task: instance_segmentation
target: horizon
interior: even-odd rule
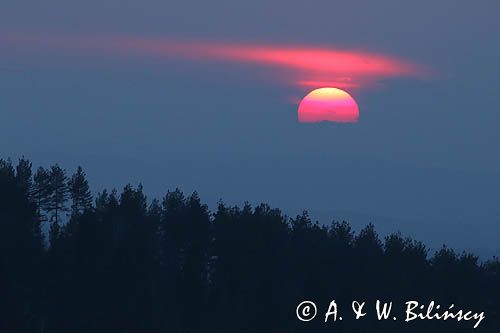
[[[109,193],[114,190],[120,193],[128,185],[132,185],[135,189],[139,185],[143,186],[143,191],[150,204],[155,199],[160,200],[169,192],[180,189],[186,196],[195,192],[199,194],[203,204],[207,204],[208,208],[211,213],[215,212],[220,201],[226,205],[242,207],[248,202],[254,208],[261,204],[267,204],[272,208],[278,209],[291,220],[306,211],[313,222],[317,222],[321,225],[328,227],[334,222],[347,222],[352,226],[354,231],[358,232],[369,224],[373,224],[382,240],[387,236],[396,233],[423,242],[429,250],[429,254],[437,252],[445,246],[454,250],[458,253],[472,253],[480,257],[483,261],[499,257],[500,252],[498,248],[478,244],[487,237],[491,237],[491,243],[495,241],[496,235],[481,234],[477,239],[469,239],[468,246],[462,243],[449,232],[448,226],[437,226],[434,221],[424,221],[425,225],[423,230],[418,228],[423,222],[408,216],[392,217],[364,214],[354,211],[334,209],[321,210],[317,208],[297,207],[290,209],[286,209],[267,201],[258,198],[235,200],[222,197],[215,199],[206,200],[205,195],[195,188],[185,190],[182,186],[166,187],[163,192],[152,193],[137,176],[132,177],[136,180],[113,187],[101,187],[92,182],[92,175],[87,174],[94,199],[105,190]],[[50,165],[58,164],[70,176],[74,170],[65,168],[61,163],[52,163],[48,165],[40,165],[31,160],[34,172],[38,167],[46,168]],[[466,225],[453,225],[452,228],[463,228],[464,233],[469,232]],[[48,232],[49,225],[45,223],[44,232]],[[405,223],[406,230],[400,229],[401,223]],[[65,221],[69,219],[70,215],[67,211]],[[429,230],[435,233],[431,236],[427,235]],[[11,159],[15,166],[17,160]],[[414,224],[413,229],[406,226]],[[20,156],[25,158],[30,159],[26,156]]]

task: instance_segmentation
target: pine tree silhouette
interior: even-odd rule
[[[38,217],[41,222],[47,221],[47,217],[44,214],[44,210],[48,205],[51,193],[50,194],[49,179],[49,174],[47,170],[42,167],[39,167],[36,172],[33,178],[33,188],[31,194],[32,199],[35,203]]]
[[[49,196],[45,203],[45,209],[51,216],[51,221],[55,223],[55,224],[59,224],[61,216],[63,212],[67,211],[66,202],[68,196],[67,177],[65,171],[57,165],[52,166],[48,175],[48,190]]]
[[[71,207],[72,215],[80,215],[86,210],[91,208],[93,199],[86,176],[81,167],[79,165],[76,172],[72,176],[68,183],[69,192],[71,196],[72,203]]]

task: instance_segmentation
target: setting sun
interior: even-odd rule
[[[320,88],[312,91],[302,99],[298,109],[298,118],[299,122],[319,122],[323,121],[342,122],[357,122],[359,117],[359,109],[355,100],[346,92],[340,89],[334,88]]]

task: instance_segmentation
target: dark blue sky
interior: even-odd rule
[[[500,2],[496,1],[460,2],[450,0],[409,2],[393,1],[261,1],[131,1],[89,0],[84,2],[56,1],[48,2],[3,0],[0,6],[0,33],[25,32],[99,35],[111,34],[259,43],[281,43],[351,48],[395,56],[428,66],[440,74],[429,80],[406,78],[387,80],[378,86],[353,92],[361,112],[359,124],[299,124],[296,120],[296,107],[288,99],[301,96],[306,92],[259,79],[253,67],[173,61],[156,61],[60,55],[28,54],[0,44],[0,147],[3,157],[24,155],[45,166],[57,161],[70,171],[81,163],[96,190],[143,182],[147,193],[156,197],[177,186],[187,191],[197,190],[211,206],[220,198],[230,203],[266,201],[292,215],[307,208],[313,217],[327,223],[332,218],[349,218],[357,228],[373,220],[382,232],[398,230],[437,246],[443,243],[488,254],[500,254],[500,155],[497,148],[500,141],[500,46],[498,42]]]

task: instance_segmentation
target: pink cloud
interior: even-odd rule
[[[357,51],[331,48],[309,47],[302,45],[289,45],[281,46],[266,44],[259,44],[181,41],[158,38],[147,38],[132,36],[61,36],[3,33],[0,37],[1,43],[37,52],[54,51],[60,53],[68,53],[82,55],[97,55],[119,57],[142,57],[177,58],[189,61],[211,60],[261,66],[271,69],[267,74],[282,77],[282,83],[301,87],[315,88],[325,86],[332,86],[342,88],[364,88],[384,79],[399,77],[425,77],[429,72],[421,66],[396,57]]]

